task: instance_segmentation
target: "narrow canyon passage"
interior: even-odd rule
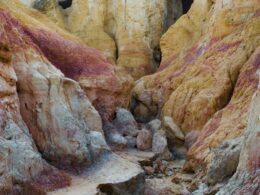
[[[64,195],[171,195],[179,194],[210,195],[260,194],[259,112],[260,26],[259,4],[257,0],[93,0],[0,0],[0,195],[33,195],[37,194]]]

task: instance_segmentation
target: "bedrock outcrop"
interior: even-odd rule
[[[181,193],[195,193],[243,194],[259,194],[259,122],[260,12],[258,0],[195,0],[189,12],[181,17],[163,36],[160,42],[163,60],[155,74],[141,77],[152,72],[155,66],[160,60],[159,38],[170,23],[169,15],[176,16],[177,0],[164,1],[61,0],[0,0],[0,194],[43,194],[53,191],[49,194],[141,194],[145,191],[159,193],[170,191]],[[107,145],[104,134],[115,150],[128,148],[115,155]],[[129,104],[129,96],[131,96],[131,112],[125,109]],[[135,147],[146,151],[134,151]],[[140,78],[134,85],[132,80]],[[153,177],[166,177],[158,180]],[[138,164],[142,165],[146,175]],[[144,185],[145,176],[148,182]]]
[[[99,151],[92,152],[91,143],[93,139],[103,139],[104,145],[106,145],[103,135],[102,128],[102,122],[98,113],[91,104],[83,91],[80,87],[78,83],[66,77],[56,68],[52,64],[44,55],[41,49],[36,45],[37,35],[36,30],[31,29],[23,23],[29,16],[24,13],[24,20],[15,20],[14,9],[8,1],[8,8],[6,4],[1,2],[1,32],[3,44],[8,46],[12,52],[12,59],[11,64],[17,76],[17,88],[22,116],[29,129],[36,144],[39,150],[43,155],[48,160],[61,165],[83,164],[90,164],[95,157],[91,154],[98,155],[104,151],[110,149],[101,146]],[[39,39],[42,38],[39,30]],[[93,131],[96,131],[94,135]]]
[[[257,89],[259,79],[257,73],[259,66],[259,27],[260,23],[259,14],[259,5],[255,0],[245,1],[236,1],[230,0],[226,1],[218,0],[214,1],[204,0],[195,0],[189,12],[181,17],[163,36],[161,40],[162,62],[158,70],[155,74],[143,77],[137,81],[132,94],[132,100],[131,104],[133,113],[141,121],[146,121],[156,117],[171,117],[173,121],[182,131],[185,134],[195,130],[201,132],[199,137],[194,145],[190,148],[188,156],[191,163],[188,167],[198,168],[201,164],[210,162],[211,150],[226,140],[242,136],[247,125],[248,109],[253,95]]]
[[[75,37],[57,27],[45,16],[38,12],[27,7],[15,0],[10,1],[0,0],[0,149],[0,194],[44,194],[57,188],[68,186],[71,181],[71,176],[62,172],[50,165],[51,164],[58,168],[73,171],[77,171],[89,167],[104,158],[112,158],[113,155],[106,143],[102,127],[102,120],[98,112],[92,105],[85,92],[76,80],[80,74],[88,75],[90,80],[96,79],[102,82],[119,78],[115,74],[113,67],[100,52],[85,46]],[[134,169],[128,171],[129,177],[122,177],[114,176],[115,184],[124,184],[130,180],[134,183],[136,176],[140,175],[139,181],[142,186],[144,181],[142,176],[143,172],[138,165],[125,161],[123,166],[130,166]],[[115,156],[116,161],[121,161],[120,157]],[[76,49],[77,53],[72,54]]]
[[[104,55],[100,52],[85,45],[82,40],[75,36],[58,27],[59,26],[38,12],[28,8],[19,3],[15,5],[13,2],[19,2],[17,1],[12,1],[8,4],[6,1],[5,5],[14,11],[13,13],[21,19],[26,26],[24,30],[27,35],[30,36],[33,42],[41,51],[47,59],[67,77],[72,79],[78,81],[81,87],[87,95],[90,101],[100,113],[104,121],[110,119],[117,106],[127,106],[129,102],[129,92],[132,86],[132,78],[119,68],[112,65]],[[18,10],[22,10],[27,13],[20,14]],[[47,3],[51,1],[41,3]]]
[[[5,34],[3,30],[3,19],[1,14],[0,24],[1,28],[0,43],[0,173],[0,194],[23,194],[27,189],[27,193],[38,193],[66,186],[70,183],[70,178],[53,167],[48,164],[41,156],[36,147],[27,127],[21,116],[19,99],[17,92],[17,84],[18,79],[12,64],[12,55],[10,46],[6,40]]]
[[[110,60],[110,62],[114,63],[123,68],[136,79],[154,71],[160,60],[159,45],[159,41],[162,34],[182,13],[182,5],[180,0],[172,0],[152,1],[148,0],[130,1],[98,0],[99,1],[87,0],[73,0],[70,6],[63,6],[62,2],[66,2],[66,0],[35,0],[33,4],[29,2],[26,3],[41,11],[54,21],[59,26],[66,29],[83,40],[87,45],[101,50]]]
[[[259,152],[260,142],[260,122],[259,113],[260,109],[259,104],[260,100],[259,85],[258,87],[258,91],[254,94],[253,99],[251,103],[248,118],[248,122],[242,146],[242,150],[240,155],[239,164],[236,172],[233,177],[229,180],[228,184],[217,193],[218,195],[231,194],[260,194],[259,182],[260,184],[260,156]]]

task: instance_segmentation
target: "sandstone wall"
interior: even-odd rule
[[[56,18],[52,22],[42,15],[37,12],[25,7],[20,4],[15,5],[19,9],[26,10],[27,15],[23,13],[16,13],[16,16],[23,20],[26,24],[30,26],[29,31],[27,27],[26,32],[31,36],[33,41],[40,49],[52,64],[62,71],[66,76],[79,82],[81,87],[83,88],[89,99],[102,116],[103,121],[110,120],[116,107],[121,106],[128,106],[129,102],[129,92],[133,84],[132,78],[122,68],[112,65],[104,55],[100,52],[84,45],[82,39],[72,35],[57,26],[62,26],[63,20],[57,19],[56,15],[52,13],[52,11],[56,12],[54,8],[61,9],[51,0],[48,1],[35,1],[34,4],[36,6],[48,16]],[[12,1],[8,7],[12,7]],[[50,15],[48,14],[51,9]],[[35,29],[31,29],[32,26]]]
[[[139,165],[132,163],[112,153],[105,140],[102,128],[102,120],[98,112],[92,105],[89,99],[94,103],[102,114],[104,120],[108,119],[119,102],[127,104],[125,97],[121,99],[121,93],[127,91],[130,85],[127,75],[123,77],[122,72],[113,66],[102,53],[83,44],[81,40],[58,27],[55,23],[41,13],[22,4],[17,0],[8,1],[0,0],[0,149],[0,194],[45,194],[50,191],[70,185],[71,177],[50,165],[51,164],[61,169],[75,173],[90,167],[95,178],[90,181],[85,180],[89,185],[90,191],[97,193],[97,186],[103,182],[112,181],[111,186],[120,183],[123,187],[118,189],[118,193],[142,192],[144,184],[144,174]],[[97,171],[106,171],[111,164],[116,164],[114,168],[110,170],[109,177]],[[132,183],[134,189],[125,188],[125,182]],[[124,176],[117,174],[118,168],[127,172]]]
[[[23,194],[27,188],[27,193],[39,193],[58,188],[67,186],[70,182],[70,178],[65,174],[60,172],[42,159],[41,155],[38,151],[27,126],[23,119],[20,109],[20,101],[17,92],[18,91],[17,84],[19,79],[14,68],[13,53],[13,45],[10,44],[6,30],[11,29],[9,17],[2,8],[1,1],[0,3],[0,72],[0,172],[1,170],[0,179],[0,194]],[[44,180],[49,180],[48,185]]]
[[[16,95],[15,90],[19,93],[16,97],[15,107],[20,106],[21,112],[21,116],[16,108],[7,112],[8,115],[13,115],[17,117],[17,123],[25,124],[18,120],[22,117],[29,129],[38,149],[44,158],[57,166],[64,168],[71,167],[71,168],[83,165],[90,165],[104,153],[109,153],[109,149],[105,142],[103,134],[101,117],[92,105],[77,82],[66,77],[51,63],[53,54],[58,51],[60,55],[59,62],[67,59],[61,56],[63,48],[64,55],[70,53],[72,56],[67,56],[76,59],[69,63],[74,62],[74,66],[81,65],[78,63],[86,63],[85,69],[81,69],[69,72],[75,75],[68,75],[74,78],[80,73],[92,76],[94,75],[98,76],[103,74],[108,77],[113,74],[113,67],[105,61],[99,53],[84,46],[80,47],[75,38],[74,42],[72,37],[56,27],[57,32],[58,31],[70,40],[66,40],[49,28],[48,25],[53,26],[52,22],[48,23],[49,20],[40,14],[27,8],[16,1],[7,2],[5,1],[0,1],[0,7],[1,43],[2,47],[1,54],[1,58],[3,62],[9,62],[9,66],[3,66],[9,75],[1,75],[11,86],[6,86],[4,94],[9,95],[8,91],[12,90],[11,95]],[[77,61],[77,57],[74,56],[69,52],[75,48],[81,49],[85,57],[84,61]],[[95,67],[87,66],[87,65],[90,60]],[[53,43],[58,50],[51,50]],[[25,127],[24,134],[29,135]],[[30,140],[24,143],[30,146]],[[67,75],[65,62],[64,72]],[[8,100],[7,105],[14,101]],[[40,20],[32,19],[33,16]]]
[[[82,39],[87,45],[101,50],[110,60],[110,62],[115,63],[119,66],[122,67],[136,79],[142,76],[153,72],[158,64],[154,59],[154,50],[158,52],[159,41],[162,34],[168,26],[174,22],[182,14],[182,6],[180,0],[159,1],[141,0],[126,1],[104,0],[74,0],[70,8],[62,9],[55,0],[35,0],[33,7],[40,10],[53,20],[57,24],[61,27],[66,29]]]
[[[191,161],[195,158],[194,169],[200,163],[210,161],[210,148],[214,148],[225,140],[243,135],[247,123],[248,109],[252,97],[257,88],[258,82],[258,77],[256,73],[259,68],[259,63],[256,59],[258,54],[253,54],[259,45],[260,38],[259,35],[259,5],[256,0],[244,1],[226,1],[218,0],[214,1],[204,0],[195,0],[189,12],[181,17],[166,33],[161,40],[161,45],[163,56],[163,60],[157,73],[150,76],[145,76],[138,81],[132,93],[132,109],[139,120],[145,121],[155,117],[171,116],[173,120],[182,130],[186,134],[193,130],[197,130],[201,131],[201,136],[192,148],[189,153]]]
[[[0,114],[4,121],[0,120],[0,147],[4,148],[0,154],[0,168],[4,173],[0,177],[4,184],[0,188],[4,192],[6,187],[11,189],[13,185],[10,178],[24,182],[21,176],[34,182],[34,176],[42,175],[43,170],[56,170],[41,159],[35,145],[46,159],[62,168],[90,165],[105,153],[110,153],[103,136],[101,118],[92,105],[99,111],[104,122],[111,120],[116,106],[127,106],[129,102],[128,96],[133,83],[129,73],[136,79],[141,78],[136,83],[131,95],[131,110],[140,122],[147,122],[154,118],[161,118],[164,126],[166,120],[170,121],[172,134],[179,134],[182,140],[191,132],[198,132],[198,138],[192,144],[187,154],[186,171],[195,171],[204,177],[214,156],[213,151],[225,141],[245,136],[237,172],[230,181],[218,194],[225,194],[231,192],[235,194],[252,193],[259,191],[258,120],[258,110],[260,54],[260,11],[259,0],[195,0],[189,12],[183,16],[160,38],[167,26],[172,22],[170,18],[179,14],[179,9],[171,12],[175,5],[181,6],[177,0],[167,1],[153,1],[75,0],[65,9],[55,0],[22,1],[27,5],[32,6],[44,13],[47,17],[21,4],[16,0],[8,1],[0,0],[0,63],[1,69]],[[32,176],[28,176],[29,168],[20,164],[13,163],[17,173],[9,177],[9,163],[12,158],[24,158],[16,144],[12,142],[13,137],[29,155],[25,159],[25,163],[30,162],[35,171]],[[162,52],[162,61],[157,73],[139,78],[154,71],[159,41]],[[236,168],[235,164],[231,171],[224,176],[230,176]],[[87,45],[97,48],[91,50]],[[178,141],[178,135],[172,142]],[[6,125],[5,120],[12,126]],[[168,131],[167,127],[161,127]]]
[[[245,134],[245,138],[243,142],[242,149],[240,156],[239,164],[236,172],[233,177],[229,180],[228,184],[217,193],[218,195],[231,194],[259,194],[260,192],[259,186],[260,180],[260,155],[259,151],[260,145],[260,140],[259,131],[260,127],[259,114],[260,107],[259,106],[260,99],[259,92],[259,85],[258,90],[254,95],[251,103],[248,118],[248,122]],[[257,59],[259,64],[260,57],[259,53],[258,54]],[[258,74],[259,77],[259,71]]]

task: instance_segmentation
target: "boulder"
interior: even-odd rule
[[[124,149],[127,145],[127,139],[122,136],[117,130],[115,126],[111,123],[107,122],[103,127],[104,127],[105,136],[108,143],[112,148],[112,149],[116,150],[120,150]]]
[[[137,138],[135,137],[130,136],[126,136],[125,138],[127,141],[127,146],[130,148],[136,148],[137,146]]]
[[[119,133],[124,136],[134,136],[136,137],[138,133],[138,128],[137,123],[134,118],[130,111],[127,110],[123,108],[117,108],[116,111],[116,117],[113,121],[113,123]]]
[[[111,133],[107,138],[107,139],[111,146],[114,150],[123,150],[127,145],[128,144],[126,139],[118,133]]]
[[[152,145],[152,138],[153,140],[151,132],[145,129],[143,129],[138,133],[137,140],[137,148],[141,150],[146,150],[151,149]]]
[[[155,119],[151,121],[147,124],[147,129],[151,130],[152,134],[155,134],[159,129],[160,131],[161,125],[161,121],[159,119]]]
[[[222,182],[225,178],[230,177],[234,174],[237,168],[239,160],[239,157],[241,149],[241,145],[242,139],[238,138],[236,139],[226,141],[215,149],[214,148],[212,159],[209,164],[209,166],[207,172],[207,183],[213,185],[217,183]]]
[[[176,138],[182,141],[184,141],[185,137],[185,136],[181,130],[174,122],[171,117],[165,116],[163,120],[163,124],[166,132],[167,137],[169,137],[171,139],[176,139]]]
[[[167,140],[165,134],[163,130],[161,130],[157,132],[153,135],[152,147],[152,151],[159,156],[160,156],[160,158],[168,160],[171,159],[172,156],[168,148]]]
[[[69,195],[77,193],[80,194],[87,194],[92,195],[101,194],[118,195],[116,194],[133,195],[138,195],[144,193],[145,181],[145,176],[144,172],[141,167],[137,163],[133,163],[126,159],[114,154],[109,154],[103,156],[97,163],[85,172],[81,172],[78,176],[72,176],[72,180],[71,185],[65,188],[54,191],[49,194],[52,195]]]

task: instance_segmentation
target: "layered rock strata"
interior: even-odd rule
[[[180,0],[160,1],[140,0],[142,1],[124,1],[102,0],[95,1],[91,0],[74,0],[70,7],[65,7],[59,6],[59,2],[55,0],[37,0],[32,4],[28,4],[41,11],[53,20],[59,26],[66,29],[82,39],[88,45],[100,50],[113,62],[122,67],[136,79],[154,71],[160,58],[159,47],[159,41],[162,34],[168,26],[172,24],[182,14],[182,5]]]
[[[248,107],[255,92],[259,81],[257,71],[259,69],[258,48],[260,39],[259,34],[259,6],[254,0],[246,1],[221,1],[195,0],[189,12],[181,17],[167,32],[161,39],[161,46],[163,57],[159,70],[155,74],[141,78],[137,83],[132,93],[132,110],[136,117],[141,121],[146,121],[156,117],[171,117],[176,125],[186,134],[195,130],[201,131],[201,134],[196,142],[189,151],[188,156],[190,160],[189,167],[198,168],[201,164],[210,162],[211,150],[226,140],[242,136],[247,125]]]
[[[83,80],[96,83],[106,81],[116,82],[118,78],[113,67],[102,54],[81,44],[78,39],[55,26],[50,20],[41,14],[26,7],[16,0],[8,1],[0,0],[0,7],[0,86],[0,134],[0,144],[1,150],[0,155],[1,171],[0,178],[1,182],[0,189],[1,194],[42,194],[70,184],[70,177],[48,164],[42,157],[55,166],[64,169],[75,170],[92,165],[101,159],[113,156],[105,141],[102,128],[102,119],[90,102],[85,93],[81,88],[78,82],[67,77],[77,79],[81,74],[86,76]],[[138,165],[129,163],[137,172],[129,170],[130,178],[115,177],[117,183],[123,184],[142,172]],[[144,182],[143,178],[139,178],[140,186]],[[99,89],[93,89],[95,94]],[[104,107],[104,117],[107,112]],[[101,94],[103,99],[105,94]],[[95,87],[94,83],[91,87]],[[107,84],[111,87],[115,86]]]
[[[104,139],[102,133],[102,124],[100,116],[90,103],[84,93],[76,82],[65,77],[59,70],[54,67],[42,53],[42,51],[36,44],[35,37],[31,35],[30,27],[24,26],[10,15],[6,10],[1,10],[2,37],[2,41],[4,45],[8,45],[13,54],[11,64],[14,69],[18,79],[17,88],[20,102],[21,114],[24,120],[29,128],[38,148],[45,158],[60,164],[79,164],[83,163],[90,164],[92,160],[91,153],[88,147],[91,143],[92,139],[92,135],[100,137],[99,139]],[[92,134],[91,131],[97,131],[96,135]],[[39,30],[39,39],[42,38]]]
[[[0,194],[12,194],[35,193],[39,193],[61,187],[64,187],[70,183],[70,178],[65,174],[60,172],[53,167],[49,165],[42,158],[36,147],[27,127],[21,116],[19,99],[17,92],[17,84],[18,78],[14,70],[11,49],[9,44],[6,38],[7,34],[2,30],[9,25],[3,16],[3,12],[1,12],[0,21],[1,30],[0,41],[0,173]]]
[[[231,194],[260,194],[259,182],[260,184],[260,156],[259,152],[260,142],[260,124],[259,113],[260,109],[259,105],[260,99],[259,88],[254,96],[251,104],[249,113],[248,118],[248,124],[246,129],[245,136],[242,146],[242,150],[240,155],[239,164],[236,172],[233,177],[229,180],[228,184],[217,193],[218,195]]]
[[[83,44],[82,40],[66,32],[38,12],[25,7],[17,1],[12,1],[8,3],[3,1],[6,7],[13,10],[13,14],[20,19],[25,27],[23,30],[31,39],[34,44],[38,47],[47,59],[67,77],[78,81],[92,103],[102,116],[103,120],[107,120],[110,119],[117,106],[127,106],[129,101],[129,91],[132,86],[132,79],[117,67],[115,67],[109,63],[106,57],[100,52],[94,49],[88,47]],[[17,10],[23,10],[22,15],[19,11]]]

